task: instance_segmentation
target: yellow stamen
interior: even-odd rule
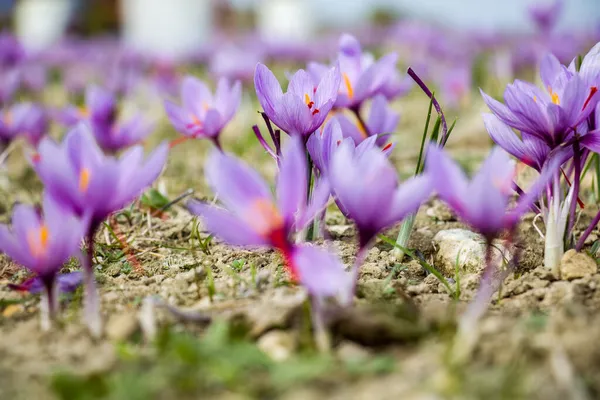
[[[363,124],[359,121],[358,120],[356,125],[360,133],[363,138],[368,138],[369,135],[368,134],[366,131],[365,126],[364,128]]]
[[[89,168],[82,168],[80,172],[79,179],[79,189],[82,193],[83,192],[87,191],[90,181],[91,175]]]
[[[90,113],[88,109],[84,106],[81,107],[80,106],[78,110],[81,118],[88,118],[90,115]]]
[[[307,94],[305,94],[304,99],[306,105],[309,105],[311,102],[310,96]]]
[[[533,98],[534,102],[538,103],[537,102],[537,96],[534,96]]]
[[[552,92],[551,95],[553,104],[560,105],[560,100],[558,94],[556,92]]]
[[[352,99],[354,94],[352,84],[349,77],[347,73],[342,73],[343,78],[345,86],[346,86],[347,94],[350,99]]]

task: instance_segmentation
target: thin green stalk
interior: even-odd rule
[[[416,216],[415,214],[409,214],[402,222],[398,236],[396,240],[396,246],[393,250],[393,254],[398,261],[402,261],[405,255],[405,253],[403,249],[407,247],[414,224]]]
[[[313,170],[313,164],[312,160],[308,151],[306,152],[307,160],[307,199],[306,197],[307,207],[310,202],[311,198],[313,182],[314,177]],[[316,233],[318,232],[318,222],[316,217],[310,224],[307,229],[305,239],[309,242],[313,241],[316,237]]]
[[[431,117],[433,105],[433,99],[434,97],[432,95],[430,102],[427,115],[425,126],[420,147],[420,149],[417,163],[415,172],[415,176],[419,174],[420,167],[423,155],[425,144],[426,139],[429,128],[429,125]]]

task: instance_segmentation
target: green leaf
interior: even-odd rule
[[[150,207],[155,209],[159,209],[168,205],[169,199],[163,195],[157,190],[153,188],[151,188],[144,193],[143,193],[140,199],[141,203],[145,206]]]

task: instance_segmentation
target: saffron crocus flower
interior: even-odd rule
[[[292,235],[306,227],[325,206],[330,195],[328,182],[323,179],[317,182],[308,205],[306,200],[307,186],[307,173],[306,156],[299,138],[294,138],[290,144],[284,151],[276,186],[276,195],[274,199],[267,184],[258,173],[234,157],[215,151],[208,159],[205,169],[208,183],[227,209],[208,205],[195,200],[188,203],[189,210],[202,218],[207,229],[229,244],[240,246],[262,246],[275,248],[281,251],[287,260],[291,254]]]
[[[365,125],[360,121],[353,123],[345,115],[337,115],[336,117],[341,125],[342,130],[345,136],[351,137],[357,145],[370,136],[377,136],[376,144],[382,148],[386,145],[392,133],[396,128],[401,116],[390,108],[386,99],[383,95],[379,95],[373,98],[369,115]]]
[[[188,75],[183,81],[181,87],[182,108],[168,100],[164,103],[167,114],[171,122],[177,131],[190,138],[209,138],[218,146],[218,136],[223,129],[233,118],[241,103],[241,83],[237,80],[232,86],[225,77],[219,80],[214,96],[205,83],[198,79]]]
[[[556,0],[550,3],[536,3],[531,5],[528,10],[531,19],[542,33],[548,34],[553,30],[557,22],[563,8],[563,0]]]
[[[154,131],[155,124],[139,114],[129,120],[122,122],[117,122],[109,124],[98,123],[90,120],[91,130],[97,142],[103,150],[109,153],[116,153],[121,150],[140,143]]]
[[[364,101],[379,94],[383,94],[390,99],[396,97],[404,91],[405,84],[400,79],[396,69],[397,57],[396,53],[390,53],[376,61],[371,54],[363,53],[361,46],[357,39],[350,35],[345,34],[340,38],[337,62],[339,66],[342,78],[339,87],[339,94],[335,103],[335,108],[359,109]],[[321,80],[325,75],[328,68],[322,64],[310,63],[307,68],[315,81]]]
[[[337,66],[328,70],[315,87],[311,77],[305,70],[299,70],[291,77],[287,92],[284,94],[281,87],[273,73],[264,65],[259,63],[256,68],[254,81],[258,99],[265,113],[274,124],[290,135],[302,136],[305,140],[324,123],[337,98],[341,77]]]
[[[343,213],[354,221],[358,230],[360,250],[366,249],[374,237],[382,230],[395,224],[418,210],[419,206],[428,198],[432,190],[430,178],[426,175],[421,175],[410,179],[400,185],[396,171],[387,158],[378,148],[371,148],[364,151],[356,151],[350,143],[344,142],[334,154],[331,163],[329,176],[334,196]]]
[[[590,86],[579,74],[571,72],[565,67],[561,66],[554,56],[549,55],[542,61],[541,76],[547,91],[542,90],[532,84],[518,80],[507,86],[504,95],[505,105],[499,102],[482,92],[484,100],[492,112],[504,123],[524,133],[532,135],[546,142],[551,148],[555,148],[564,142],[582,122],[586,120],[594,109],[600,97],[596,86]]]
[[[494,114],[484,113],[483,116],[485,127],[493,141],[504,150],[525,164],[540,172],[549,155],[551,150],[547,143],[532,135],[523,132],[520,137],[508,126],[501,121]]]
[[[93,244],[94,234],[102,222],[112,213],[119,210],[132,201],[159,176],[166,162],[168,151],[168,144],[163,142],[145,161],[143,147],[136,146],[128,150],[119,158],[105,156],[95,141],[87,125],[81,123],[69,132],[61,144],[57,144],[49,138],[44,138],[40,143],[37,154],[33,159],[34,168],[47,191],[62,207],[79,216],[89,223],[86,235],[88,243],[88,257],[84,266],[84,280],[86,287],[86,304],[85,316],[93,334],[99,335],[101,331],[101,324],[92,266]]]
[[[13,210],[12,221],[12,228],[0,223],[0,250],[7,255],[14,261],[38,275],[43,287],[43,297],[41,307],[41,319],[42,329],[48,330],[57,311],[58,303],[58,287],[56,283],[57,274],[65,262],[79,252],[79,247],[85,231],[85,223],[61,207],[49,196],[44,197],[43,216],[33,207],[22,205],[16,205]]]
[[[31,103],[19,103],[3,111],[0,118],[0,141],[5,145],[12,141],[19,135],[23,135],[31,145],[36,146],[42,137],[47,131],[48,127],[48,121],[44,110],[40,107]]]
[[[83,278],[81,271],[75,271],[69,273],[57,274],[56,279],[56,284],[58,293],[72,293],[81,285]],[[44,281],[37,275],[27,279],[19,284],[9,284],[6,286],[12,290],[34,294],[40,293],[44,291]]]
[[[64,124],[71,127],[82,121],[90,121],[97,125],[107,126],[114,124],[117,114],[117,101],[115,96],[110,92],[96,85],[91,85],[86,88],[85,95],[85,105],[81,107],[70,105],[56,115],[58,120]]]
[[[351,133],[349,134],[342,129],[338,117],[334,117],[321,129],[310,136],[307,142],[307,149],[315,166],[322,176],[328,176],[331,162],[333,155],[342,144],[344,142],[349,142],[349,146],[354,147],[357,153],[361,153],[370,149],[377,147],[378,136],[371,136],[363,140],[357,146]],[[384,147],[381,151],[388,157],[394,147],[390,144]]]
[[[470,181],[458,165],[448,157],[444,151],[435,146],[430,146],[427,153],[426,164],[426,173],[431,177],[434,188],[441,199],[449,205],[459,218],[479,232],[490,242],[504,232],[513,230],[523,214],[529,210],[560,166],[560,157],[554,157],[545,166],[541,175],[526,194],[520,197],[515,207],[509,209],[509,203],[512,193],[513,181],[516,175],[516,167],[507,154],[498,147],[494,148],[477,173]]]

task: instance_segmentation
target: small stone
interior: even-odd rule
[[[154,275],[153,278],[155,283],[159,284],[165,279],[165,275],[164,275],[158,274],[160,275]]]
[[[336,238],[342,237],[350,233],[352,227],[349,225],[332,225],[327,227],[328,230],[330,234]]]
[[[3,317],[9,318],[17,314],[23,313],[25,310],[24,306],[21,304],[10,304],[4,309],[2,313]]]
[[[131,313],[124,313],[119,315],[115,315],[110,318],[106,326],[106,335],[108,339],[119,342],[127,339],[137,330],[138,326],[138,319],[136,315]]]
[[[366,348],[355,343],[350,341],[344,341],[337,347],[337,354],[339,358],[343,361],[348,362],[352,362],[363,361],[369,358],[370,354]]]
[[[260,350],[262,351],[275,361],[282,361],[289,359],[295,349],[297,344],[295,336],[286,331],[278,330],[272,330],[260,337],[257,344]]]
[[[434,257],[434,265],[447,276],[454,276],[457,263],[460,273],[477,273],[483,270],[485,266],[485,253],[486,251],[485,242],[482,236],[470,231],[462,229],[451,229],[438,232],[433,239],[434,246],[436,247],[437,251]],[[493,261],[499,263],[501,255],[509,259],[510,255],[507,249],[503,246],[501,242],[494,242],[494,246],[492,249]]]
[[[191,270],[180,274],[176,276],[176,280],[189,283],[194,282],[196,278],[196,274],[195,270]]]
[[[591,276],[597,272],[597,266],[596,261],[584,253],[580,253],[573,249],[566,251],[561,261],[560,270],[561,279],[566,280],[571,280]]]

